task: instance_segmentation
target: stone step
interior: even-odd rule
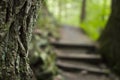
[[[79,62],[74,62],[62,60],[58,60],[56,63],[58,67],[64,70],[73,71],[85,71],[90,73],[101,74],[109,74],[110,73],[109,69],[101,67],[95,66],[97,65],[92,65],[88,63],[81,62],[77,63]]]
[[[95,52],[93,52],[85,49],[75,48],[55,48],[53,49],[57,52],[55,53],[64,54],[69,54],[74,53],[75,54],[86,53],[91,54]]]
[[[77,72],[73,72],[61,71],[61,74],[64,80],[120,80],[116,78],[117,77],[111,78],[111,76],[102,75],[90,74],[92,73],[88,74],[90,73],[86,74],[82,74],[81,72],[75,73]]]
[[[51,46],[52,45],[56,48],[66,48],[73,49],[71,48],[76,49],[83,49],[88,50],[94,52],[97,50],[97,46],[93,44],[94,45],[82,44],[73,44],[63,43],[55,42],[51,42]]]
[[[84,51],[80,50],[62,50],[56,49],[56,53],[58,58],[62,58],[71,59],[75,59],[84,60],[82,59],[91,60],[101,60],[101,56],[98,54],[88,53],[83,50]]]

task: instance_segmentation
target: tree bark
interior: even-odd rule
[[[81,14],[80,18],[81,22],[85,22],[84,21],[86,17],[86,0],[82,0],[82,5],[81,10]]]
[[[33,80],[33,73],[29,65],[28,55],[29,51],[28,52],[28,47],[30,40],[32,29],[33,24],[35,21],[35,14],[37,9],[38,1],[39,0],[0,0],[0,80]]]
[[[120,74],[120,35],[119,37],[120,31],[120,0],[112,0],[112,11],[109,19],[105,29],[102,34],[99,41],[100,43],[100,52],[102,53],[103,57],[108,64],[110,66],[112,66],[110,67],[114,69],[112,70],[114,70],[118,73]]]

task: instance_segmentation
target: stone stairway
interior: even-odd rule
[[[104,64],[100,55],[96,53],[97,48],[95,43],[87,37],[83,31],[77,28],[70,27],[66,26],[64,26],[60,28],[60,30],[61,36],[59,40],[55,41],[51,41],[51,43],[54,47],[57,54],[57,59],[56,64],[60,70],[61,74],[64,78],[66,80],[117,80],[117,78],[112,75],[110,71],[105,64]]]

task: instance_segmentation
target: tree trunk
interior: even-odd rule
[[[108,64],[110,66],[112,66],[110,67],[114,69],[112,70],[114,70],[118,73],[120,74],[120,35],[119,37],[120,33],[120,0],[112,0],[112,12],[109,19],[105,29],[102,34],[99,41],[100,41],[100,52],[102,53],[103,57]]]
[[[82,8],[81,13],[80,19],[82,23],[85,19],[86,17],[86,0],[82,0],[82,7],[81,10]]]
[[[28,47],[30,40],[31,33],[32,29],[33,23],[35,20],[35,15],[37,8],[38,0],[0,0],[0,80],[33,80],[33,73],[29,65],[28,55],[29,51],[28,52]]]

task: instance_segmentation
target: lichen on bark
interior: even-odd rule
[[[29,53],[28,48],[30,40],[30,37],[33,25],[35,21],[36,17],[35,17],[39,2],[39,0],[0,0],[0,80],[33,80],[33,73],[29,65],[28,54]]]

